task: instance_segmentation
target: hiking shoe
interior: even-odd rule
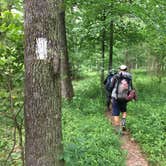
[[[124,118],[122,118],[121,124],[123,132],[124,131],[126,130],[126,119]]]
[[[126,126],[122,126],[122,131],[126,131]]]

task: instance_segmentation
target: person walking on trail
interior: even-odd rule
[[[127,71],[127,66],[125,65],[121,65],[119,68],[119,72],[113,76],[111,86],[111,95],[112,109],[113,123],[115,127],[116,132],[120,132],[121,131],[121,127],[122,125],[122,130],[125,130],[126,128],[127,104],[127,102],[133,100],[131,99],[136,99],[136,95],[134,89],[133,91],[132,82],[132,75],[128,72]],[[120,124],[120,122],[120,113],[122,113],[122,119]]]
[[[111,69],[108,74],[103,83],[104,83],[105,87],[106,97],[106,101],[107,111],[108,111],[112,110],[110,109],[111,99],[111,84],[113,77],[117,72],[113,69]]]

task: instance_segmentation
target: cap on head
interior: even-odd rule
[[[127,66],[126,65],[122,65],[118,68],[123,71],[127,70]]]

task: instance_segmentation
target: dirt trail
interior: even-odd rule
[[[131,139],[129,132],[125,131],[121,137],[122,147],[123,150],[127,151],[127,155],[126,166],[148,166],[148,163],[144,155],[142,154],[138,145],[133,139],[132,137]],[[111,120],[112,117],[110,112],[106,112],[106,115],[109,121],[111,122],[112,118]]]

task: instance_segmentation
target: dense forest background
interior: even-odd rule
[[[117,137],[105,119],[103,113],[105,110],[105,101],[103,91],[103,81],[107,74],[109,69],[113,68],[117,70],[120,64],[126,64],[133,74],[134,85],[137,90],[139,100],[135,103],[131,102],[129,105],[128,127],[135,140],[140,144],[142,151],[146,154],[151,165],[166,165],[166,118],[165,114],[166,108],[165,101],[166,91],[165,89],[166,77],[166,0],[108,0],[90,0],[86,1],[80,0],[66,0],[64,5],[65,13],[68,59],[69,66],[68,71],[73,82],[74,92],[70,97],[69,101],[64,98],[62,108],[62,118],[64,149],[64,159],[67,165],[111,165],[124,165],[125,158],[125,154],[120,148],[120,143]],[[0,5],[0,108],[0,165],[24,165],[24,81],[24,9],[22,0],[1,0]]]

